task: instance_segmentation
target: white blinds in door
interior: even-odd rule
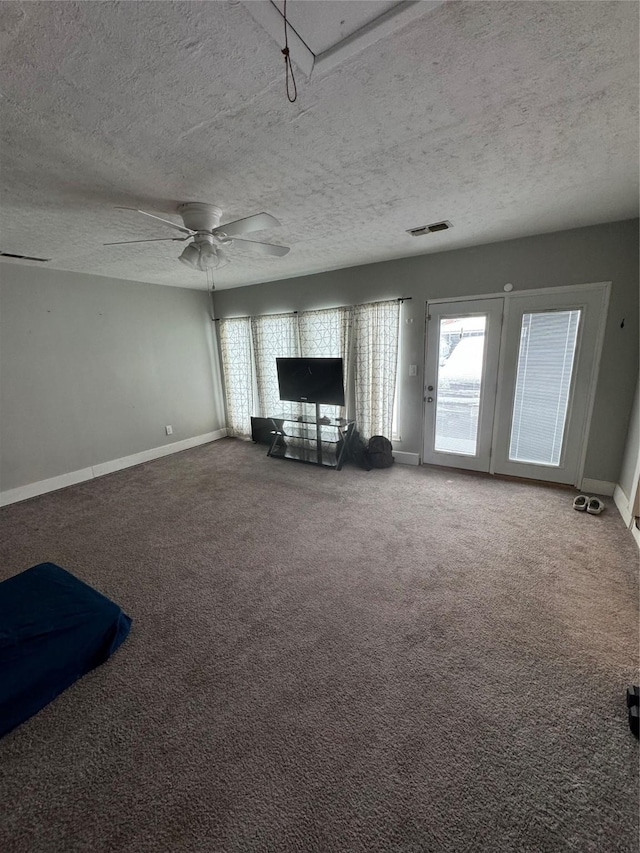
[[[522,322],[509,452],[509,461],[560,466],[581,310],[524,313]]]

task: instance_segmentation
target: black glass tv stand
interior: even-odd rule
[[[274,427],[271,431],[272,439],[267,455],[277,458],[291,459],[332,468],[340,470],[349,453],[349,448],[355,424],[353,420],[324,418],[320,416],[320,407],[317,403],[315,416],[288,416],[280,414],[271,418]]]

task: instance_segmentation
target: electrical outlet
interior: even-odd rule
[[[410,365],[409,366],[409,376],[413,377],[417,376],[417,365],[413,364],[412,364]]]
[[[173,428],[171,425],[167,425],[165,428],[166,432],[166,435],[172,435],[173,433]]]

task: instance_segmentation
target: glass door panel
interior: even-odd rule
[[[522,319],[508,460],[519,462],[559,467],[561,459],[576,350],[581,310],[524,313]]]
[[[483,471],[489,470],[503,304],[502,298],[430,304],[429,311],[425,376],[425,437],[423,461],[432,464],[451,466]]]
[[[469,317],[441,318],[439,334],[439,362],[436,405],[435,451],[450,452],[472,456],[476,455],[482,381],[484,362],[486,315],[476,315]]]

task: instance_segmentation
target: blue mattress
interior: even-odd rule
[[[37,712],[78,679],[108,659],[129,634],[131,620],[119,606],[62,568],[52,563],[42,563],[0,583],[0,738]]]

